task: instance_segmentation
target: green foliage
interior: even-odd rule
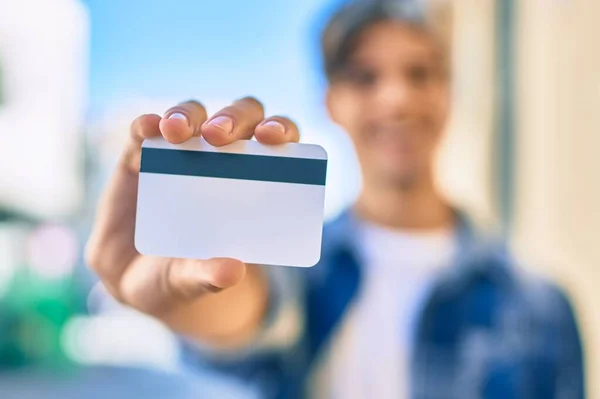
[[[0,301],[0,370],[15,369],[26,367],[32,367],[50,369],[54,370],[68,368],[74,365],[64,352],[61,341],[64,327],[71,317],[81,312],[82,302],[75,285],[71,279],[54,281],[42,279],[24,270],[15,276],[9,291]]]

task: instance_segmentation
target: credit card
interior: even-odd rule
[[[268,146],[252,140],[241,140],[223,147],[214,147],[201,138],[194,138],[182,144],[172,144],[160,137],[144,140],[142,146],[136,219],[135,246],[140,253],[154,256],[197,259],[217,257],[230,257],[254,264],[309,267],[319,262],[321,252],[327,159],[326,151],[318,145],[290,143],[276,146]]]

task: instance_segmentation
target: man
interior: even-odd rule
[[[323,33],[322,48],[328,86],[326,103],[331,118],[347,131],[354,144],[363,173],[363,188],[354,206],[324,229],[322,259],[316,267],[306,270],[246,265],[235,259],[186,260],[145,257],[136,252],[133,243],[140,147],[143,138],[161,135],[171,143],[181,143],[198,134],[217,147],[253,137],[267,145],[298,141],[300,132],[291,120],[280,116],[264,117],[262,105],[254,98],[243,98],[209,117],[202,105],[192,100],[173,107],[163,116],[142,114],[132,125],[130,138],[114,176],[102,200],[86,255],[110,292],[119,300],[160,319],[185,338],[189,363],[207,365],[260,385],[264,396],[347,398],[583,398],[582,348],[571,309],[564,295],[551,285],[524,277],[513,265],[501,243],[481,236],[462,213],[454,209],[435,187],[433,162],[450,110],[449,49],[437,17],[446,13],[424,8],[421,1],[356,1],[336,13]]]

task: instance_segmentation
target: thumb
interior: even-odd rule
[[[246,272],[246,268],[244,263],[238,260],[229,258],[213,258],[208,260],[187,260],[179,259],[171,263],[171,269],[169,275],[169,283],[178,294],[184,298],[189,297],[196,297],[206,291],[217,292],[235,285],[241,281],[244,277]]]
[[[246,265],[239,260],[228,258],[215,258],[207,260],[200,260],[160,258],[141,256],[134,260],[123,276],[121,290],[124,301],[141,311],[157,316],[171,310],[176,306],[189,303],[208,293],[217,292],[235,285],[244,278],[246,271]]]

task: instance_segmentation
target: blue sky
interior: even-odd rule
[[[357,188],[356,167],[352,160],[349,144],[327,118],[322,103],[323,83],[319,68],[318,45],[319,28],[330,9],[342,0],[222,0],[218,1],[196,0],[165,1],[161,0],[83,0],[89,11],[91,23],[90,110],[92,115],[108,111],[131,98],[164,98],[181,100],[195,98],[207,103],[229,101],[251,93],[264,102],[268,114],[282,114],[292,116],[304,132],[304,141],[320,143],[329,151],[327,215],[335,214],[349,199]]]
[[[320,79],[316,43],[318,35],[315,21],[331,3],[323,0],[281,1],[267,0],[183,1],[133,0],[123,1],[109,0],[86,0],[91,18],[91,104],[93,110],[106,107],[116,98],[133,95],[176,98],[234,98],[251,93],[261,98],[267,105],[292,114],[308,111],[322,115]]]

